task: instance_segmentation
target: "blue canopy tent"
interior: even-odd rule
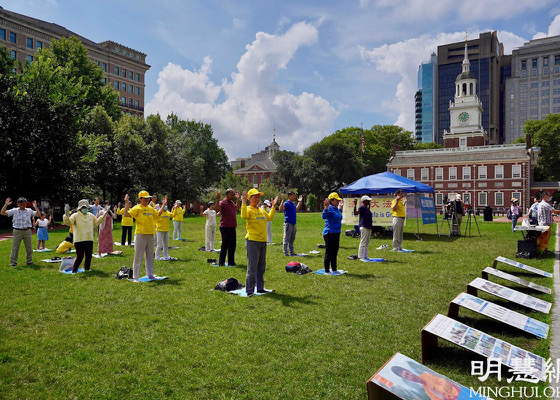
[[[394,193],[397,189],[401,189],[406,193],[434,193],[434,188],[428,185],[388,172],[384,172],[364,177],[340,189],[340,193],[353,195],[356,194],[373,194],[371,193],[381,194]]]
[[[341,193],[349,195],[368,194],[384,194],[393,193],[400,189],[407,193],[434,193],[434,188],[430,186],[389,172],[384,172],[376,174],[360,178],[360,179],[340,189]],[[420,241],[419,228],[418,214],[417,217],[417,236]]]

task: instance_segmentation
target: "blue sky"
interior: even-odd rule
[[[471,0],[460,2],[445,0],[284,0],[280,1],[252,0],[229,1],[207,0],[112,1],[54,0],[0,0],[0,5],[6,9],[58,24],[97,42],[112,40],[146,53],[151,68],[146,75],[146,113],[160,113],[164,118],[172,111],[185,119],[199,120],[212,124],[216,136],[230,158],[247,156],[270,143],[274,127],[281,149],[299,151],[338,129],[363,124],[366,128],[376,124],[396,124],[413,131],[414,104],[413,97],[417,84],[417,69],[420,62],[425,62],[438,45],[463,40],[467,30],[472,38],[485,31],[496,30],[507,54],[533,38],[560,33],[560,0]]]

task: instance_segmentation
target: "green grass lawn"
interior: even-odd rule
[[[371,239],[369,257],[386,257],[386,263],[365,263],[346,259],[357,252],[359,239],[342,236],[338,267],[350,273],[337,277],[312,274],[303,276],[285,273],[284,265],[292,259],[283,256],[281,245],[268,247],[266,287],[276,291],[270,295],[245,298],[211,290],[217,282],[232,276],[245,282],[244,221],[239,220],[236,268],[214,268],[205,261],[219,255],[196,250],[204,244],[204,218],[186,218],[182,231],[187,242],[169,242],[181,249],[169,251],[175,262],[156,261],[155,274],[170,276],[167,281],[138,284],[114,279],[121,265],[132,266],[133,250],[125,246],[123,255],[93,260],[90,274],[68,275],[58,273],[58,264],[41,263],[40,259],[53,257],[55,253],[34,253],[34,266],[8,267],[11,240],[0,242],[0,312],[0,399],[109,398],[260,399],[365,399],[367,379],[397,351],[419,361],[421,357],[420,331],[436,313],[446,314],[450,301],[500,255],[514,259],[519,234],[512,233],[510,224],[478,221],[483,237],[453,238],[436,235],[435,225],[420,226],[423,241],[415,241],[416,220],[408,220],[403,247],[416,250],[411,255],[375,249],[382,244],[391,244],[391,238]],[[482,386],[470,373],[470,362],[476,355],[440,340],[440,346],[427,366],[467,386]],[[461,308],[460,319],[467,324],[547,358],[550,341],[538,339]],[[298,214],[298,230],[295,245],[296,253],[313,251],[322,240],[323,222],[319,214]],[[529,265],[552,272],[554,256],[527,261]],[[66,229],[52,232],[46,247],[55,248],[67,234]],[[273,222],[274,242],[282,243],[282,216],[278,214]],[[315,270],[322,267],[322,255],[297,259]],[[550,316],[509,305],[513,309],[550,324]],[[532,281],[552,288],[552,279],[526,275]],[[515,287],[550,302],[553,297]],[[480,292],[479,296],[503,305],[498,299]],[[115,226],[114,239],[120,241],[120,225]],[[502,267],[507,271],[519,275],[514,268]],[[490,277],[495,282],[506,285],[505,281]],[[23,245],[19,260],[24,262]]]

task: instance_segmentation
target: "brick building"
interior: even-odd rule
[[[250,183],[255,187],[260,186],[265,179],[270,179],[273,175],[277,173],[277,168],[275,162],[273,161],[274,155],[278,152],[280,147],[275,140],[275,134],[273,140],[269,146],[266,146],[264,150],[260,152],[252,154],[250,158],[239,158],[229,164],[234,168],[238,168],[233,171],[236,176],[247,177]]]
[[[38,50],[42,48],[49,48],[52,40],[64,37],[77,37],[84,45],[88,52],[89,58],[101,68],[105,74],[104,83],[114,88],[119,94],[121,108],[124,113],[143,117],[144,113],[145,79],[145,73],[151,66],[145,63],[146,54],[122,45],[112,41],[107,41],[96,43],[69,30],[62,26],[9,11],[0,7],[0,45],[7,49],[12,58],[16,59],[23,63],[33,61]]]

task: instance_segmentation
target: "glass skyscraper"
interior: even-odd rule
[[[436,89],[437,57],[433,52],[429,62],[421,64],[418,71],[418,88],[421,93],[421,107],[420,114],[417,106],[416,115],[416,120],[417,124],[416,131],[416,140],[420,142],[434,142],[436,139],[435,120],[436,110],[434,102],[437,93]]]

